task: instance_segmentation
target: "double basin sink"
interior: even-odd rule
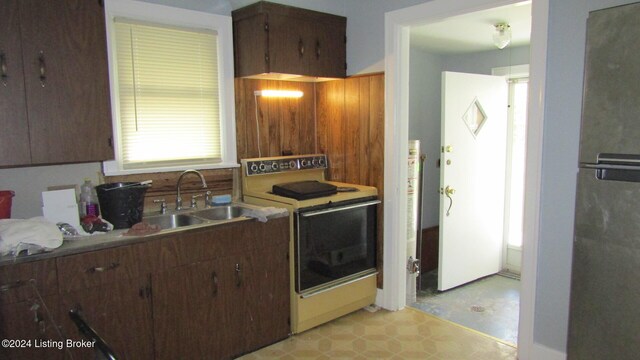
[[[173,229],[181,227],[210,223],[214,221],[232,220],[244,217],[249,209],[237,204],[231,204],[229,205],[218,205],[214,207],[200,210],[195,210],[187,212],[180,212],[149,216],[144,216],[143,221],[152,225],[156,225],[163,229]]]

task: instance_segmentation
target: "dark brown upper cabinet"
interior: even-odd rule
[[[27,165],[99,161],[113,158],[112,135],[104,10],[101,1],[59,0],[2,0],[0,6],[0,63],[0,167]]]
[[[346,78],[346,17],[334,15],[267,2],[261,1],[254,4],[232,12],[233,19],[235,72],[236,77],[257,77],[290,80],[294,78],[282,74],[311,77]]]

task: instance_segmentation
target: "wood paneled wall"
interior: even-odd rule
[[[384,120],[384,75],[378,75],[354,77],[348,79],[321,83],[317,84],[317,107],[318,151],[328,155],[330,164],[329,176],[331,180],[375,186],[381,185],[383,178]]]
[[[380,199],[383,199],[384,161],[384,74],[375,74],[316,84],[317,103],[316,112],[318,152],[327,154],[330,166],[328,174],[330,180],[374,186],[378,188]],[[383,281],[382,271],[383,261],[383,209],[381,204],[378,209],[378,225],[377,260],[379,272],[378,287],[382,289]]]
[[[239,159],[256,157],[279,156],[290,153],[294,155],[316,153],[315,116],[315,83],[235,78],[237,149]],[[254,95],[255,90],[301,90],[304,94],[302,98],[268,98]]]

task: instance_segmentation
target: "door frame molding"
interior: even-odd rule
[[[516,3],[518,0],[465,0],[453,2],[445,0],[434,0],[425,3],[385,13],[385,103],[384,210],[384,243],[383,268],[385,280],[384,289],[379,291],[376,303],[389,310],[399,310],[406,306],[406,269],[406,242],[399,240],[406,238],[406,180],[407,174],[406,149],[408,145],[409,65],[409,28],[413,25],[420,25],[467,13]],[[521,285],[518,345],[518,357],[523,360],[531,359],[534,351],[534,325],[540,202],[543,122],[544,118],[544,91],[546,68],[549,0],[535,0],[532,4],[532,21],[530,70],[531,70],[527,136],[527,167],[525,197],[523,246],[526,250],[523,255]]]

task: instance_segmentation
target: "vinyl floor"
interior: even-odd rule
[[[437,285],[437,272],[429,272],[422,278],[422,286],[423,290],[418,292],[417,301],[410,306],[436,316],[492,336],[512,344],[516,344],[518,332],[520,282],[515,279],[497,275],[490,276],[456,288],[443,292],[436,291]]]
[[[503,342],[412,308],[408,307],[400,311],[394,312],[383,310],[372,312],[361,310],[287,339],[239,358],[245,360],[256,359],[399,359],[452,360],[497,360],[516,359],[516,348]]]

